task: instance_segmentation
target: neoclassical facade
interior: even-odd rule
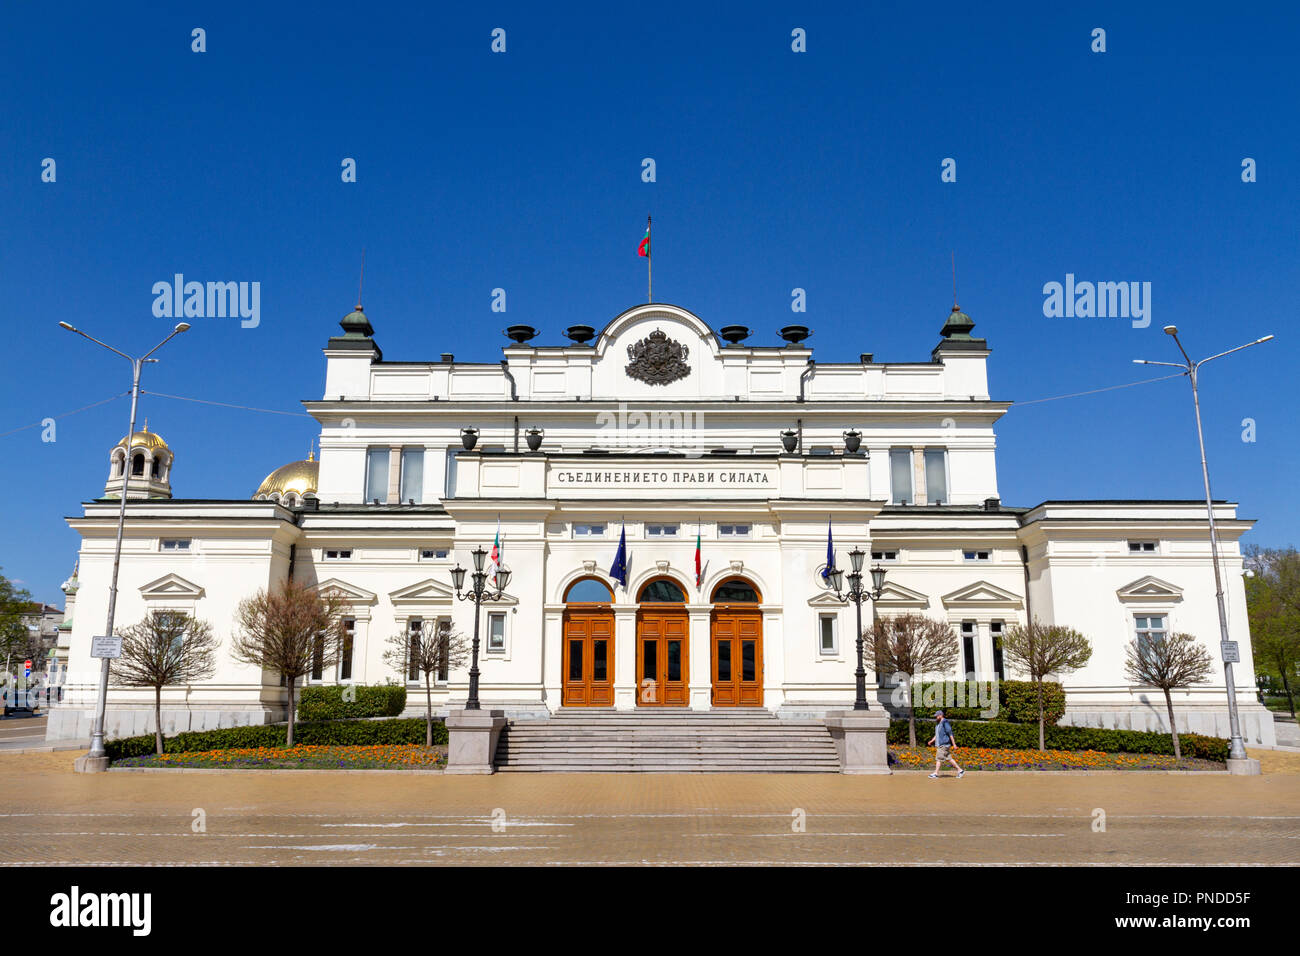
[[[473,605],[455,598],[450,570],[499,535],[512,578],[502,600],[482,605],[481,695],[483,706],[542,717],[561,707],[719,709],[761,707],[782,716],[809,717],[845,707],[853,699],[856,612],[823,584],[829,527],[840,568],[856,545],[887,573],[883,595],[864,614],[924,613],[951,624],[960,639],[959,674],[1013,677],[1001,657],[1000,633],[1031,618],[1075,626],[1094,643],[1091,664],[1065,677],[1068,722],[1139,729],[1164,727],[1163,697],[1123,676],[1124,647],[1135,635],[1162,630],[1191,631],[1218,655],[1218,628],[1203,501],[1047,501],[1029,508],[1002,504],[997,485],[995,425],[1010,405],[989,396],[986,344],[955,307],[926,362],[816,362],[804,327],[786,327],[781,345],[749,345],[744,327],[713,328],[685,308],[656,303],[632,307],[603,326],[571,326],[565,344],[534,345],[535,330],[513,325],[500,362],[386,361],[359,305],[327,344],[324,395],[304,405],[320,424],[319,456],[277,468],[251,497],[209,501],[170,498],[171,448],[146,431],[137,475],[134,442],[115,447],[109,493],[129,462],[127,518],[117,620],[128,625],[154,608],[183,609],[209,621],[227,642],[239,600],[290,577],[348,598],[349,650],[336,667],[310,676],[315,683],[417,681],[384,663],[389,642],[473,627]],[[88,736],[98,662],[88,658],[90,637],[103,626],[118,504],[105,496],[69,522],[83,536],[65,702],[50,716],[50,737]],[[166,693],[166,731],[283,720],[285,693],[277,677],[224,658],[212,680]],[[1236,677],[1246,742],[1273,744],[1272,718],[1255,702],[1238,539],[1252,524],[1217,502],[1232,637],[1242,646]],[[1222,669],[1209,682],[1174,697],[1181,728],[1228,736]],[[147,694],[110,690],[109,736],[145,731],[153,722]],[[462,668],[440,676],[435,702],[444,709],[464,703],[469,679]],[[626,582],[610,576],[621,538],[625,539]]]

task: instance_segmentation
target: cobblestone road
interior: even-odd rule
[[[966,864],[1293,864],[1300,860],[1300,754],[1260,752],[1267,774],[1251,779],[1223,775],[978,773],[935,781],[918,772],[877,778],[830,775],[504,775],[481,777],[381,773],[229,772],[74,774],[71,753],[0,755],[0,864],[498,864]],[[1105,813],[1105,832],[1093,831],[1097,810]],[[207,832],[192,832],[199,815]]]

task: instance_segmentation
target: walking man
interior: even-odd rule
[[[946,759],[958,771],[956,777],[964,776],[964,769],[960,767],[951,755],[952,748],[956,745],[952,727],[941,710],[935,713],[936,722],[934,735],[927,741],[927,745],[934,744],[936,748],[936,758],[935,771],[928,776],[935,778],[939,777],[939,773],[942,762]]]

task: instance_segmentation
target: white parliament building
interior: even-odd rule
[[[1204,500],[1045,501],[1030,507],[1004,505],[998,491],[995,425],[1012,404],[991,398],[985,369],[989,350],[970,318],[954,306],[927,361],[818,362],[800,326],[787,327],[776,344],[749,344],[743,326],[714,329],[687,309],[654,302],[629,309],[599,328],[570,326],[565,344],[534,345],[535,330],[513,325],[500,362],[386,360],[360,305],[327,343],[324,394],[304,407],[320,423],[319,456],[279,466],[256,488],[233,489],[229,500],[184,498],[184,449],[145,429],[111,448],[107,487],[68,522],[83,538],[70,591],[67,686],[49,721],[50,738],[89,738],[99,663],[89,651],[105,620],[120,494],[128,498],[116,619],[124,627],[155,609],[181,609],[208,621],[228,644],[238,601],[287,578],[343,593],[350,604],[348,650],[336,667],[309,675],[312,683],[409,683],[408,714],[423,713],[422,682],[384,663],[390,637],[450,626],[470,636],[475,607],[455,597],[450,570],[500,533],[511,576],[503,600],[483,604],[480,696],[484,706],[530,721],[589,707],[592,714],[672,709],[716,713],[732,707],[803,722],[853,705],[856,609],[822,584],[829,523],[841,568],[855,545],[887,571],[884,593],[862,615],[920,612],[951,624],[960,637],[959,674],[1009,678],[998,643],[1003,629],[1031,618],[1073,626],[1093,641],[1089,666],[1065,676],[1068,724],[1155,730],[1167,726],[1161,692],[1129,683],[1123,668],[1126,643],[1141,631],[1187,630],[1218,655],[1218,624]],[[226,657],[212,680],[164,692],[165,733],[285,720],[286,692],[279,678]],[[1242,648],[1235,681],[1245,743],[1273,745],[1272,719],[1255,700],[1239,539],[1251,526],[1229,502],[1216,505],[1231,636]],[[1180,729],[1229,736],[1221,664],[1208,683],[1174,695]],[[152,692],[110,687],[106,731],[109,738],[152,730]],[[463,706],[469,688],[467,666],[439,676],[434,701],[443,712]],[[627,586],[609,574],[622,534],[626,533]],[[694,557],[698,535],[704,570],[697,586]],[[637,693],[647,680],[657,681],[660,694]]]

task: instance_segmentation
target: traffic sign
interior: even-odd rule
[[[122,649],[122,638],[118,636],[92,636],[91,658],[120,658]]]
[[[1225,663],[1239,663],[1240,661],[1238,641],[1221,641],[1221,654],[1222,658]]]
[[[25,678],[30,678],[32,664],[31,660],[26,660],[24,663],[25,674],[24,675]]]

